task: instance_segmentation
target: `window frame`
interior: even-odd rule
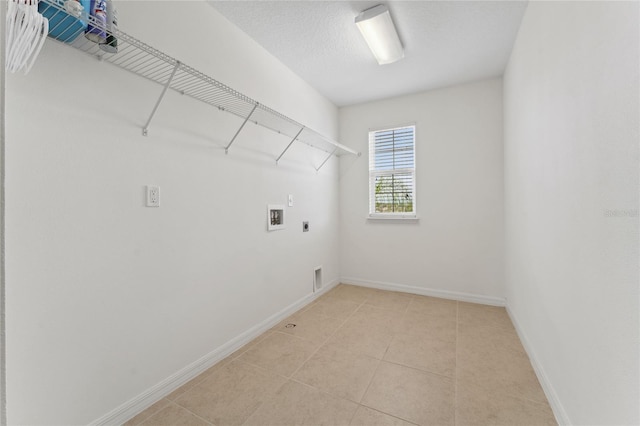
[[[370,128],[368,134],[368,158],[369,162],[368,167],[369,178],[368,214],[367,218],[373,220],[418,220],[417,209],[416,182],[417,170],[416,139],[417,141],[417,128],[416,123],[407,123],[402,125],[387,126],[376,128]],[[375,159],[371,155],[375,155],[375,151],[371,151],[374,146],[375,134],[384,131],[391,131],[406,128],[413,127],[413,168],[400,168],[381,171],[370,168]],[[392,173],[409,172],[412,174],[412,204],[413,210],[411,213],[405,212],[375,212],[375,194],[375,177],[382,175],[394,174]]]

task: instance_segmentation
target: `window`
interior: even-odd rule
[[[369,215],[373,218],[416,218],[415,181],[415,126],[406,126],[369,132],[369,184],[370,188],[369,205]]]

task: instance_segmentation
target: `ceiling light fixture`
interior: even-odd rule
[[[381,4],[363,11],[355,18],[355,22],[361,32],[374,56],[380,65],[393,63],[404,57],[404,51],[387,6]]]

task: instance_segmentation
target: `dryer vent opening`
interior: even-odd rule
[[[322,266],[315,268],[314,273],[313,290],[314,292],[320,289],[321,289],[322,285],[323,285],[322,278]]]

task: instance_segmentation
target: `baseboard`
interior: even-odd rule
[[[340,282],[336,279],[310,294],[302,298],[248,330],[175,373],[161,382],[91,423],[96,426],[122,424],[163,398],[240,348],[287,317],[334,287]]]
[[[506,308],[508,314],[514,326],[526,352],[529,358],[533,368],[559,425],[563,426],[572,424],[557,394],[536,354],[536,353],[520,324],[517,318],[507,303]]]
[[[400,284],[363,280],[349,277],[342,277],[340,280],[341,283],[386,290],[395,291],[414,294],[442,298],[460,301],[496,306],[505,306],[505,299],[496,297],[459,292],[419,287]]]

